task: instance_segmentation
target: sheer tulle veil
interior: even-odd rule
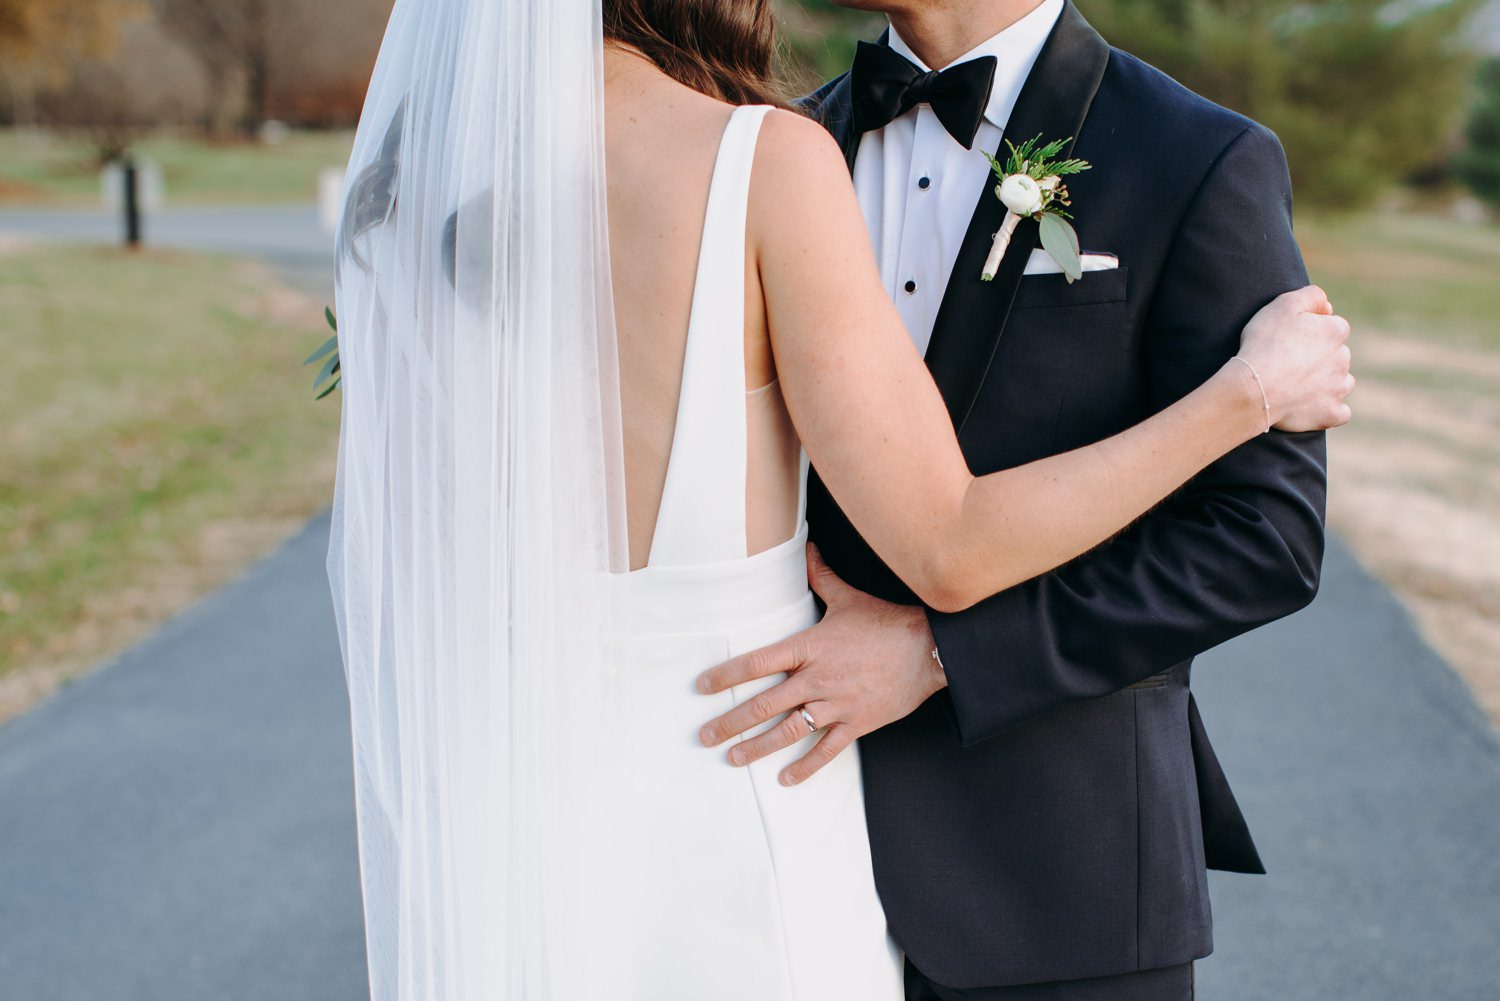
[[[342,422],[327,565],[350,699],[361,869],[372,996],[377,1001],[456,999],[583,1001],[608,997],[628,957],[610,954],[622,852],[611,836],[615,789],[611,625],[628,564],[603,165],[602,29],[599,0],[397,0],[366,103],[351,160],[337,259]]]

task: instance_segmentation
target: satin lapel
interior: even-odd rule
[[[926,361],[948,405],[955,427],[961,432],[992,363],[1028,261],[1039,240],[1039,225],[1030,219],[1019,225],[994,281],[982,282],[979,277],[994,238],[1006,213],[991,184],[986,184],[959,253],[935,322]],[[1069,1],[1023,89],[1005,131],[1005,138],[1018,143],[1041,133],[1046,141],[1078,136],[1101,82],[1110,54],[1109,46]],[[996,156],[1003,161],[1009,155],[1003,144]]]
[[[852,107],[850,74],[846,74],[835,82],[822,107],[819,117],[822,123],[843,150],[847,165],[852,174],[861,136],[854,133],[852,126]]]

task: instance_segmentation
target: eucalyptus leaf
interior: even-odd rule
[[[338,345],[337,334],[329,339],[302,364],[309,365],[322,359],[337,348]]]
[[[313,382],[314,387],[332,375],[339,363],[339,359],[337,355],[330,357]]]
[[[336,381],[332,384],[315,398],[315,400],[320,400],[326,397],[339,387],[341,380],[334,380]]]
[[[1042,216],[1040,223],[1040,235],[1043,248],[1054,258],[1065,274],[1069,284],[1081,278],[1083,273],[1079,240],[1075,230],[1065,219],[1054,213],[1047,213]]]
[[[332,330],[336,333],[338,329],[337,320],[331,308],[326,306],[325,307],[325,317],[326,321]]]

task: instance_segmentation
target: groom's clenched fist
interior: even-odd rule
[[[736,744],[727,755],[731,764],[743,766],[796,743],[809,735],[809,724],[799,709],[804,709],[823,733],[816,746],[780,774],[783,785],[798,785],[836,758],[858,738],[907,716],[946,685],[924,608],[886,602],[852,588],[827,567],[815,546],[808,546],[809,583],[828,608],[820,623],[774,645],[739,656],[699,676],[698,691],[711,695],[748,682],[786,673],[788,678],[705,725],[699,737],[707,747],[718,746],[781,716],[778,725]]]

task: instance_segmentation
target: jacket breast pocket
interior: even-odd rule
[[[1077,281],[1069,284],[1065,276],[1057,274],[1024,276],[1021,280],[1013,305],[1014,310],[1091,306],[1126,302],[1128,298],[1128,268],[1122,267],[1114,270],[1087,272]]]

